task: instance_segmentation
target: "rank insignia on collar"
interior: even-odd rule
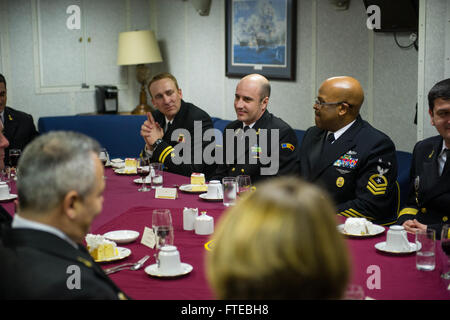
[[[9,113],[8,118],[11,122],[13,119],[11,115]]]
[[[370,177],[366,188],[374,195],[384,195],[386,192],[388,184],[386,177],[382,175],[376,174],[375,174]]]
[[[87,267],[90,268],[92,267],[92,263],[88,260],[82,257],[77,257],[77,260],[82,263]]]
[[[434,153],[434,151],[433,149],[431,153],[428,157],[430,159],[431,159]]]
[[[295,148],[292,144],[288,143],[282,143],[281,146],[283,149],[287,148],[291,150],[292,151],[296,150],[295,149]]]

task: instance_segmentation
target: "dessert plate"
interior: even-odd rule
[[[115,256],[108,259],[100,260],[95,260],[95,262],[110,262],[114,261],[121,260],[131,255],[131,250],[127,248],[121,247],[117,247],[118,251],[118,255]]]
[[[111,231],[104,234],[103,236],[107,239],[119,244],[129,243],[135,241],[139,236],[139,232],[131,230],[117,230],[115,231]]]
[[[195,186],[191,184],[183,184],[185,185],[181,185],[179,188],[180,191],[191,193],[203,193],[206,191],[204,190],[198,191],[194,191],[192,190],[192,186]]]
[[[158,269],[158,265],[154,264],[150,265],[145,268],[145,272],[149,275],[155,277],[167,278],[176,277],[182,276],[190,273],[193,269],[193,267],[189,264],[185,263],[181,263],[181,271],[177,273],[171,274],[165,274],[161,273]]]
[[[10,194],[5,197],[0,197],[0,201],[9,201],[17,198],[17,194]]]
[[[412,253],[420,249],[421,248],[421,244],[420,243],[416,244],[416,243],[409,242],[410,250],[406,251],[395,251],[387,250],[386,247],[386,242],[380,242],[376,244],[375,243],[375,248],[380,251],[393,254],[407,254]]]
[[[200,194],[199,197],[200,198],[206,201],[222,201],[223,199],[223,197],[211,197],[206,194],[208,193],[202,193],[204,194]]]
[[[135,181],[133,182],[137,184],[141,184],[143,183],[143,179],[141,178],[136,179],[132,180]],[[145,183],[148,184],[152,183],[151,182],[151,178],[150,177],[146,177],[145,179]]]
[[[344,224],[341,224],[337,226],[338,231],[343,234],[347,236],[354,237],[361,237],[359,238],[372,237],[381,234],[385,231],[385,228],[382,226],[373,224],[372,227],[374,229],[372,233],[363,235],[359,234],[354,234],[346,233],[344,230]]]
[[[114,172],[118,174],[125,175],[137,175],[137,172],[129,173],[130,172],[125,172],[125,168],[121,168],[119,169],[115,169]]]

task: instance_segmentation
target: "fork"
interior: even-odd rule
[[[144,263],[148,260],[150,256],[148,255],[145,256],[135,263],[126,263],[113,267],[106,269],[103,271],[107,274],[115,273],[115,272],[126,269],[135,270],[137,270],[141,268]]]

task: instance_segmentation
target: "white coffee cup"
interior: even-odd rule
[[[180,254],[176,247],[171,245],[168,245],[161,247],[160,251],[158,255],[158,269],[161,274],[166,275],[173,275],[177,274],[181,271],[181,267]]]
[[[219,199],[223,198],[222,191],[222,186],[219,180],[211,180],[208,185],[207,194],[205,195],[209,198],[214,199]]]
[[[386,244],[386,250],[390,251],[399,252],[409,252],[411,249],[409,242],[407,238],[407,234],[403,226],[402,226],[395,225],[390,227],[387,233]]]
[[[183,229],[189,231],[194,230],[195,226],[195,220],[198,215],[198,208],[187,208],[185,207],[183,211]]]
[[[9,185],[5,182],[1,181],[0,184],[0,199],[4,199],[9,197],[10,196]]]
[[[214,231],[214,221],[213,217],[206,215],[206,212],[202,212],[202,214],[195,219],[195,233],[198,235],[209,235],[213,233]]]

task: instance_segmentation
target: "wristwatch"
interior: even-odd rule
[[[157,146],[164,141],[161,139],[157,139],[153,145],[152,146],[153,150],[156,150]]]

